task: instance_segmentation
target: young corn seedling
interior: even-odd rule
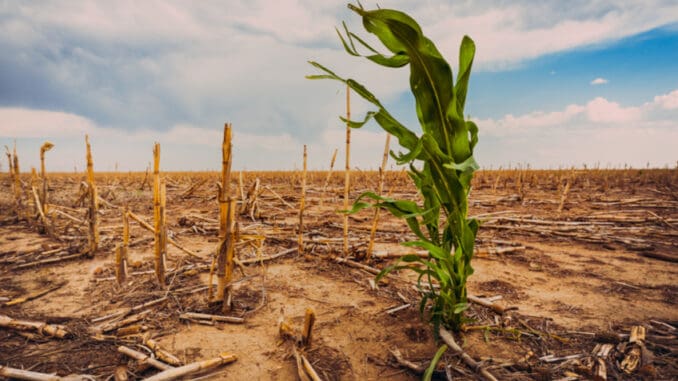
[[[371,119],[396,138],[405,152],[391,154],[398,164],[409,166],[409,176],[421,195],[422,205],[410,200],[396,200],[369,192],[360,195],[353,205],[352,213],[371,206],[386,209],[395,216],[404,219],[417,239],[403,245],[428,250],[428,258],[405,254],[395,265],[386,268],[378,275],[379,279],[393,270],[408,269],[418,273],[418,287],[423,296],[420,305],[422,315],[427,313],[436,333],[441,324],[458,331],[463,321],[463,311],[468,308],[466,285],[467,279],[473,272],[471,265],[478,222],[467,217],[468,199],[473,173],[478,167],[473,155],[478,129],[473,122],[464,118],[464,108],[475,49],[474,43],[467,35],[462,40],[459,55],[459,72],[455,81],[450,67],[431,40],[424,36],[416,21],[403,12],[386,9],[368,11],[359,6],[349,4],[349,8],[361,16],[364,28],[376,36],[391,54],[385,55],[378,52],[344,25],[344,34],[337,30],[345,50],[352,56],[362,56],[379,65],[391,68],[410,66],[410,87],[416,101],[416,112],[422,131],[419,135],[395,119],[369,90],[355,80],[342,78],[329,69],[316,62],[309,63],[324,73],[306,77],[310,79],[331,79],[345,83],[356,93],[374,106],[376,110],[368,112],[362,121],[345,120],[352,128],[360,128]],[[356,50],[356,44],[370,52],[364,56]]]

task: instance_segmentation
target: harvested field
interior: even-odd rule
[[[153,234],[130,220],[128,275],[122,285],[116,282],[115,248],[122,242],[124,208],[153,225],[153,179],[145,173],[97,173],[94,178],[99,198],[99,245],[92,258],[87,255],[89,229],[85,177],[80,174],[49,174],[49,196],[44,219],[37,215],[30,186],[36,180],[22,176],[22,206],[17,210],[12,177],[2,176],[0,187],[0,366],[61,375],[89,375],[99,380],[110,379],[117,371],[139,380],[159,371],[118,351],[122,345],[165,363],[163,352],[186,364],[217,358],[225,351],[238,357],[233,363],[201,372],[210,379],[294,380],[298,377],[295,352],[299,349],[322,380],[418,380],[438,348],[430,327],[419,318],[419,296],[411,273],[395,274],[376,286],[370,268],[381,269],[409,250],[398,244],[413,238],[405,223],[381,212],[372,259],[365,260],[373,213],[367,210],[349,217],[350,258],[344,258],[342,244],[343,173],[334,173],[325,189],[326,172],[307,173],[303,236],[304,254],[298,254],[298,213],[302,183],[301,172],[234,172],[230,187],[238,199],[235,268],[231,285],[231,308],[224,312],[222,306],[209,300],[210,269],[220,240],[218,173],[160,173],[166,185],[167,238],[176,244],[167,246],[165,286],[159,285],[155,275]],[[478,172],[470,198],[471,214],[482,220],[474,263],[475,273],[469,280],[469,293],[490,307],[474,303],[467,313],[466,330],[455,337],[465,352],[499,380],[590,379],[602,368],[608,379],[674,379],[678,377],[678,283],[678,169],[581,170],[543,171],[515,169]],[[480,375],[449,349],[444,355],[433,378],[477,379]],[[384,192],[399,198],[418,199],[404,172],[387,172]],[[377,173],[354,171],[350,201],[364,191],[377,189]],[[316,314],[310,344],[297,344],[308,308]],[[68,333],[61,339],[42,326],[17,329],[16,320],[43,322]],[[189,313],[232,316],[231,322]],[[3,316],[15,320],[3,325]]]

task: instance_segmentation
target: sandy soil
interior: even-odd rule
[[[167,269],[204,265],[202,269],[168,276],[169,289],[156,285],[152,274],[132,275],[122,287],[107,279],[113,276],[113,250],[120,237],[120,204],[151,221],[152,214],[149,188],[140,189],[144,174],[113,174],[99,177],[100,195],[111,204],[101,208],[102,248],[93,259],[81,258],[25,268],[16,266],[47,258],[56,248],[76,253],[85,240],[46,237],[35,220],[21,221],[15,217],[10,181],[3,177],[0,199],[0,297],[11,300],[42,290],[56,289],[38,298],[10,306],[0,306],[0,315],[66,325],[75,335],[69,340],[20,337],[15,331],[0,328],[0,365],[61,374],[91,374],[105,380],[116,367],[129,361],[115,350],[121,343],[138,349],[138,336],[108,336],[94,341],[89,330],[93,318],[168,295],[168,299],[139,323],[165,348],[187,363],[213,357],[223,352],[235,353],[239,360],[209,375],[212,379],[292,380],[298,378],[291,342],[281,339],[277,329],[281,318],[300,328],[307,307],[316,312],[312,346],[305,352],[323,380],[415,380],[421,376],[399,365],[389,351],[397,348],[407,360],[426,366],[438,348],[429,325],[420,319],[417,292],[408,273],[373,288],[373,274],[333,262],[332,258],[341,254],[342,217],[335,212],[342,205],[339,174],[326,192],[322,191],[324,173],[311,175],[305,215],[306,256],[291,254],[272,261],[249,264],[236,273],[232,315],[245,317],[245,324],[202,325],[178,320],[179,314],[186,311],[220,313],[220,306],[209,303],[203,286],[209,284],[208,267],[217,244],[218,215],[213,174],[168,174],[168,220],[172,237],[202,258],[189,257],[170,245]],[[603,333],[628,334],[632,325],[646,325],[650,334],[664,331],[651,320],[675,326],[678,321],[677,297],[678,221],[677,176],[674,171],[562,172],[499,171],[482,173],[475,181],[471,212],[483,221],[477,244],[479,250],[474,261],[475,273],[468,282],[469,294],[501,298],[495,303],[519,308],[502,316],[475,304],[468,312],[470,330],[458,336],[468,354],[489,364],[510,364],[491,368],[502,379],[556,379],[577,374],[587,378],[585,361],[547,363],[538,359],[546,355],[590,354]],[[259,218],[239,216],[241,234],[265,236],[262,255],[274,254],[295,246],[297,222],[298,180],[288,173],[245,173],[245,187],[260,177],[264,191],[259,198]],[[380,269],[394,260],[380,257],[407,253],[399,243],[411,238],[404,223],[382,214],[375,249],[376,259],[361,262]],[[51,177],[51,203],[68,207],[64,211],[83,219],[85,209],[77,205],[79,177],[63,175]],[[664,379],[678,378],[674,337],[651,348],[656,358],[645,377]],[[373,213],[368,211],[350,217],[352,254],[358,262],[364,253]],[[152,270],[152,240],[131,247],[130,260],[138,265],[131,273]],[[58,237],[84,237],[85,228],[52,214]],[[392,173],[385,187],[396,197],[417,198],[400,174]],[[474,373],[448,351],[440,364],[451,364],[458,379],[474,379]],[[374,176],[362,172],[357,179],[351,199],[373,186]],[[237,251],[240,259],[254,258],[256,250],[245,244]],[[610,366],[609,379],[637,379],[640,374],[623,375]],[[155,373],[129,364],[130,375],[141,377]],[[131,241],[152,235],[133,224]],[[562,212],[558,212],[566,182],[570,182]],[[407,304],[411,305],[392,314],[385,311]]]

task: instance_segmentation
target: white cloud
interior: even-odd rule
[[[663,108],[669,110],[678,109],[678,90],[675,90],[667,94],[654,97],[654,103],[658,104]]]
[[[678,89],[669,93],[657,96],[650,102],[635,106],[625,106],[598,96],[584,105],[569,105],[563,111],[549,112],[534,112],[519,116],[507,115],[499,119],[484,119],[476,121],[480,130],[479,161],[485,165],[505,163],[529,163],[534,167],[551,167],[600,163],[616,165],[630,164],[643,167],[648,161],[653,165],[672,165],[678,159],[674,146],[678,138],[678,109],[673,103],[678,97]]]
[[[10,4],[0,10],[0,36],[0,48],[4,44],[15,47],[16,65],[30,64],[44,74],[44,80],[62,92],[54,95],[59,101],[75,103],[63,108],[85,114],[101,123],[137,128],[151,126],[156,129],[183,123],[217,125],[227,119],[263,133],[275,127],[297,136],[306,133],[319,121],[333,116],[336,102],[320,95],[326,88],[336,92],[336,84],[324,86],[302,80],[303,76],[314,71],[304,61],[311,59],[326,63],[342,75],[350,71],[385,101],[407,90],[407,70],[386,70],[343,53],[333,28],[345,19],[352,30],[372,41],[363,30],[358,17],[346,9],[345,2],[321,2],[310,0],[286,0],[273,3],[263,0],[177,2],[124,0],[113,2],[85,1],[71,4],[60,2],[43,2],[39,4]],[[379,5],[405,10],[416,18],[450,61],[455,62],[460,38],[465,33],[472,35],[478,46],[476,68],[482,70],[510,67],[528,59],[545,54],[616,39],[675,21],[678,10],[676,2],[653,1],[642,7],[633,1],[596,1],[567,6],[557,2],[535,5],[532,1],[502,2],[425,2],[414,5],[411,1],[393,0]],[[297,132],[280,125],[291,123],[297,127]],[[378,2],[366,1],[366,8],[374,8]]]
[[[678,13],[678,2],[655,0],[641,4],[634,0],[614,1],[597,0],[571,4],[567,2],[542,2],[537,4],[533,1],[499,2],[482,2],[428,3],[424,6],[418,5],[412,12],[446,57],[456,57],[458,53],[458,44],[464,34],[471,36],[479,47],[476,60],[478,69],[500,70],[518,65],[525,60],[560,51],[612,41],[676,21]],[[407,10],[409,2],[403,0],[396,3]]]
[[[618,103],[609,101],[601,97],[597,97],[588,103],[586,107],[588,118],[591,122],[598,123],[631,123],[639,120],[641,116],[641,109],[637,107],[621,107]]]
[[[655,96],[653,101],[637,106],[631,106],[625,107],[616,102],[610,101],[602,97],[596,97],[584,105],[569,105],[562,111],[547,112],[537,111],[518,116],[509,114],[499,119],[482,119],[478,121],[482,135],[488,135],[497,137],[514,135],[518,132],[523,133],[530,133],[547,130],[552,131],[557,128],[579,128],[584,125],[621,125],[632,126],[638,122],[660,124],[678,129],[678,119],[671,119],[678,116],[659,113],[663,109],[678,109],[673,103],[678,99],[678,89],[667,94]]]
[[[607,79],[600,77],[598,77],[590,82],[591,85],[600,85],[607,84],[609,81]]]
[[[8,3],[0,8],[0,63],[8,81],[16,69],[27,77],[17,80],[28,97],[4,103],[26,107],[0,109],[0,139],[63,139],[53,155],[65,158],[66,148],[72,146],[77,154],[62,163],[67,170],[80,160],[80,135],[91,134],[93,143],[115,144],[126,153],[122,159],[114,147],[99,153],[102,160],[126,160],[130,168],[143,169],[153,140],[167,145],[168,164],[187,165],[178,158],[189,151],[181,147],[210,147],[191,158],[197,168],[214,168],[211,153],[215,151],[217,167],[221,128],[226,120],[234,123],[238,165],[252,169],[268,167],[289,168],[299,162],[302,143],[309,143],[310,155],[329,156],[334,147],[343,147],[343,130],[335,117],[344,110],[343,88],[336,83],[305,81],[302,76],[315,71],[304,62],[309,59],[327,64],[339,74],[351,73],[388,105],[407,91],[407,70],[388,70],[343,54],[333,28],[346,19],[352,31],[366,37],[358,17],[347,10],[344,2],[237,0],[226,2],[131,1],[102,2],[90,0],[79,2]],[[476,69],[489,70],[508,68],[542,55],[611,41],[676,21],[678,12],[677,2],[655,0],[650,2],[594,0],[577,3],[519,1],[447,2],[419,2],[388,0],[380,5],[404,10],[413,15],[446,57],[455,62],[461,37],[465,32],[474,38],[478,46]],[[647,114],[662,115],[652,125],[672,128],[678,103],[678,91],[656,97],[650,105],[626,106],[601,98],[553,112],[540,111],[484,121],[480,131],[488,136],[519,137],[537,131],[586,126],[611,129],[618,124],[647,123]],[[376,167],[381,158],[382,134],[367,130],[354,131],[354,162],[362,168]],[[359,118],[368,106],[354,100],[353,113]],[[365,1],[366,8],[374,8],[377,1]],[[47,107],[70,112],[40,110]]]
[[[8,6],[0,12],[12,16],[0,24],[0,31],[13,36],[12,43],[34,44],[38,41],[55,43],[55,37],[45,32],[56,28],[69,34],[108,43],[121,43],[136,47],[153,41],[170,50],[185,50],[187,43],[201,56],[207,51],[229,52],[243,43],[242,36],[268,36],[277,42],[275,50],[262,48],[260,57],[273,56],[292,45],[318,44],[340,49],[334,30],[344,18],[353,30],[363,32],[358,17],[346,9],[345,2],[323,2],[308,0],[285,0],[272,3],[266,0],[197,2],[149,1],[140,3],[129,0],[112,2],[85,1],[76,3],[42,2],[38,5]],[[459,43],[464,33],[473,37],[479,47],[476,62],[479,68],[494,69],[509,66],[541,55],[617,39],[677,21],[678,2],[655,0],[640,4],[634,0],[616,1],[601,0],[572,5],[556,2],[536,4],[531,1],[504,2],[498,1],[464,3],[428,2],[414,4],[410,1],[396,0],[385,3],[366,1],[365,6],[370,9],[379,5],[403,10],[413,15],[425,29],[425,33],[435,41],[446,57],[456,57]],[[250,55],[247,64],[255,63],[256,59]]]
[[[29,153],[38,152],[40,144],[47,139],[56,144],[56,149],[50,155],[51,170],[68,171],[75,166],[80,167],[85,134],[89,135],[93,148],[96,166],[102,170],[112,170],[115,162],[121,170],[143,170],[150,157],[151,148],[156,141],[162,146],[162,167],[172,170],[191,169],[204,169],[217,170],[220,164],[220,153],[224,129],[181,124],[164,131],[145,129],[130,131],[117,128],[103,127],[84,117],[68,113],[17,108],[0,108],[0,142],[9,146],[13,139],[18,139],[20,156],[25,168],[38,165],[37,156]],[[334,149],[339,149],[344,156],[345,128],[337,122],[323,128],[317,141],[301,140],[286,132],[266,134],[251,133],[234,125],[233,139],[234,155],[234,169],[284,169],[301,168],[302,144],[308,144],[310,169],[321,169],[329,167],[329,157]],[[352,166],[364,169],[377,168],[381,160],[382,150],[374,147],[384,147],[385,132],[365,129],[352,129]],[[191,157],[185,157],[187,149]]]
[[[87,133],[91,133],[95,128],[95,124],[90,120],[81,116],[62,112],[39,110],[32,110],[20,108],[0,108],[0,138],[40,138],[63,137],[71,137],[83,135]]]
[[[223,136],[223,128],[212,128],[182,124],[175,125],[166,130],[139,129],[132,131],[119,128],[103,127],[84,117],[69,113],[19,108],[0,108],[0,143],[10,146],[16,138],[23,169],[38,165],[38,156],[30,153],[37,152],[42,141],[49,140],[56,145],[49,160],[51,170],[68,171],[75,167],[82,168],[84,136],[89,135],[93,147],[95,166],[98,170],[112,170],[115,164],[122,170],[143,170],[148,162],[153,144],[159,142],[162,148],[162,168],[178,170],[199,169],[216,170],[220,164],[220,153]],[[303,143],[287,133],[263,135],[235,128],[233,135],[234,155],[234,167],[240,169],[270,169],[274,168],[289,169],[295,166]],[[318,154],[320,150],[327,150],[331,143],[325,139],[312,149]]]
[[[507,115],[502,118],[478,120],[481,143],[478,147],[478,160],[485,166],[513,163],[529,163],[534,167],[607,163],[614,165],[630,164],[640,166],[648,162],[654,165],[673,164],[677,158],[674,145],[678,138],[678,109],[675,105],[678,89],[666,94],[658,95],[651,101],[640,105],[624,106],[601,97],[595,98],[583,105],[569,105],[560,111],[548,112],[537,111],[521,115]],[[77,115],[50,111],[0,107],[0,139],[9,144],[11,138],[18,138],[23,167],[38,166],[38,155],[25,154],[38,151],[43,138],[56,143],[56,149],[50,153],[50,170],[69,170],[74,167],[83,168],[83,135],[89,133],[95,155],[95,164],[101,170],[112,170],[115,162],[122,170],[143,170],[151,157],[152,142],[160,142],[162,146],[162,167],[168,170],[202,169],[215,170],[219,168],[222,128],[178,124],[164,131],[143,129],[132,132],[121,129],[99,126],[87,119]],[[336,122],[331,122],[321,130],[319,139],[301,139],[283,131],[263,134],[235,128],[233,136],[234,154],[234,169],[284,169],[301,168],[302,146],[308,144],[310,169],[327,169],[332,151],[339,148],[339,158],[344,156],[345,128]],[[382,130],[352,129],[351,166],[363,169],[376,169],[380,163],[385,136]]]

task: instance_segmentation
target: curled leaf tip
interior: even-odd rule
[[[361,15],[364,13],[364,8],[363,10],[362,5],[358,2],[359,7],[352,4],[347,4],[348,8],[357,13]]]

